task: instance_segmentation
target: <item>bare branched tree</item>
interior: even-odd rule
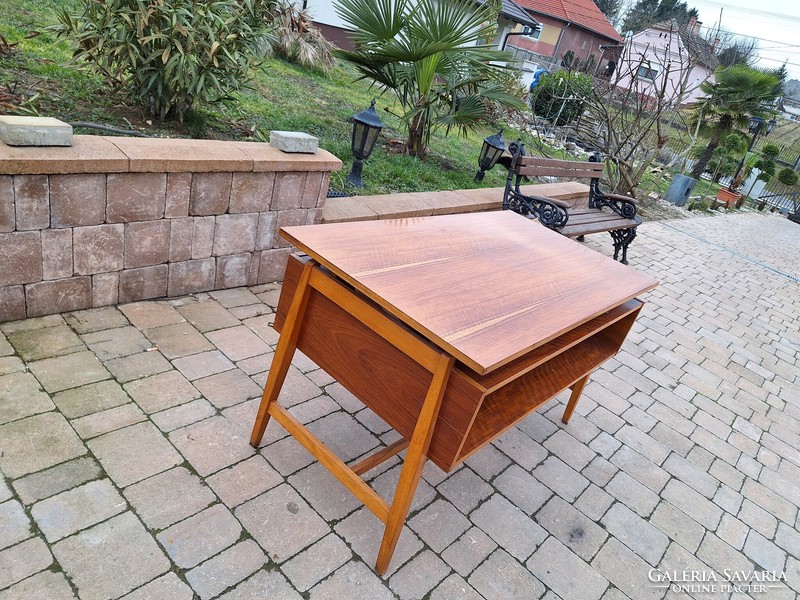
[[[594,137],[607,158],[610,183],[617,193],[637,194],[637,189],[644,176],[673,133],[672,125],[681,119],[678,109],[699,83],[693,70],[696,63],[688,54],[683,44],[677,43],[678,29],[670,33],[675,39],[660,38],[660,43],[643,47],[628,44],[611,78],[598,77],[588,104],[590,132],[582,132],[584,139]],[[684,126],[681,130],[687,139],[684,145],[688,150],[697,132],[687,132]]]
[[[758,51],[759,47],[758,40],[754,38],[740,36],[724,29],[718,27],[710,30],[706,36],[706,40],[711,44],[722,66],[727,67],[737,64],[745,64],[749,66],[753,65],[758,57]]]

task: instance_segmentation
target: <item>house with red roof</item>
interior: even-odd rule
[[[616,62],[622,50],[623,39],[592,0],[515,0],[536,20],[541,24],[539,29],[519,27],[507,40],[506,48],[515,50],[519,58],[546,68],[557,68],[565,54],[571,50],[577,60],[585,60],[592,55],[598,65],[605,67],[610,60]]]

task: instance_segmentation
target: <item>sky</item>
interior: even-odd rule
[[[759,38],[758,43],[759,60],[757,66],[765,68],[779,68],[784,61],[788,60],[789,79],[800,79],[800,2],[794,0],[686,0],[689,7],[695,7],[699,12],[703,28],[715,28],[720,22],[720,10],[722,10],[721,21],[722,28],[739,35]],[[700,33],[704,34],[709,30],[703,29]]]

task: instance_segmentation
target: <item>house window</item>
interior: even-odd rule
[[[538,41],[540,37],[541,31],[541,27],[535,29],[528,26],[524,26],[522,31],[523,35],[534,41]]]
[[[637,78],[652,81],[656,79],[658,72],[657,65],[652,64],[648,60],[638,67],[636,75]]]

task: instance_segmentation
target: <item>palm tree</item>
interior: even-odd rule
[[[407,151],[413,156],[421,157],[425,155],[432,130],[442,127],[458,129],[463,133],[483,120],[493,108],[503,106],[521,109],[526,107],[520,98],[524,92],[520,86],[519,98],[508,91],[509,69],[492,61],[509,61],[510,53],[498,51],[484,42],[496,34],[497,15],[489,1],[478,6],[473,0],[339,0],[335,5],[338,15],[353,29],[354,51],[337,51],[338,55],[355,65],[361,76],[394,93],[403,111],[401,116],[407,127]]]
[[[718,69],[716,73],[716,82],[706,81],[700,87],[705,96],[696,103],[690,119],[690,125],[693,129],[699,125],[698,131],[701,136],[708,139],[709,143],[692,169],[692,177],[699,178],[705,169],[715,150],[728,134],[737,131],[746,133],[751,116],[768,116],[769,105],[777,96],[779,88],[778,79],[774,74],[765,72],[743,65],[735,65],[731,67]]]

